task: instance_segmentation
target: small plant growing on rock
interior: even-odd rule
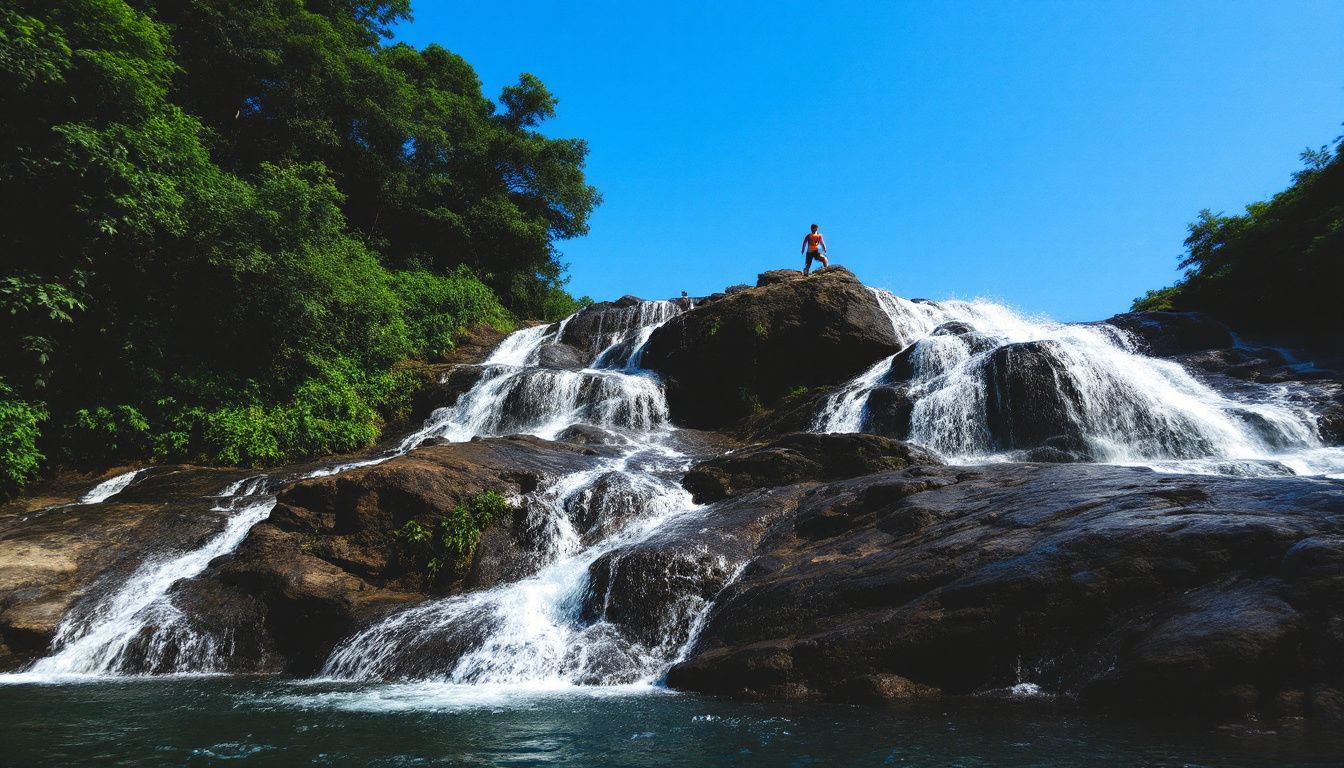
[[[446,567],[450,566],[454,576],[465,575],[483,530],[512,509],[505,497],[497,491],[487,490],[475,495],[464,504],[459,503],[445,515],[440,516],[436,523],[428,526],[414,520],[407,521],[398,531],[398,537],[409,543],[428,548],[427,574],[432,581],[436,580]]]

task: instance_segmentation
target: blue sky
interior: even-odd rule
[[[535,73],[560,99],[557,118],[544,126],[549,135],[583,137],[590,143],[589,178],[605,195],[587,237],[562,243],[574,293],[607,300],[628,292],[648,298],[713,292],[774,267],[801,267],[799,244],[809,222],[820,222],[836,262],[854,270],[865,281],[913,298],[986,297],[1062,320],[1100,319],[1126,309],[1133,296],[1173,282],[1186,226],[1203,207],[1232,213],[1287,186],[1302,149],[1329,143],[1344,130],[1344,2],[721,2],[419,2],[414,22],[398,27],[398,38],[419,47],[435,41],[469,60],[492,98],[523,71]]]

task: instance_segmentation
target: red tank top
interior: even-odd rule
[[[808,243],[808,251],[819,251],[822,240],[822,235],[818,232],[816,233],[810,233],[806,236]]]

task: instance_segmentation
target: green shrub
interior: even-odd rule
[[[18,399],[7,385],[0,381],[0,498],[9,496],[21,490],[36,473],[45,457],[37,446],[39,435],[38,424],[46,418],[46,413],[40,407]]]
[[[399,538],[422,549],[427,558],[426,571],[431,580],[437,579],[444,571],[445,567],[451,566],[450,575],[460,578],[470,565],[477,543],[486,528],[512,511],[507,499],[497,491],[485,490],[475,495],[464,504],[460,503],[429,527],[415,520],[407,521],[398,531]]]
[[[148,454],[153,443],[149,423],[142,412],[132,405],[122,404],[109,407],[103,406],[75,411],[73,422],[65,430],[64,447],[67,457],[79,462],[115,460]]]
[[[505,332],[513,330],[515,323],[492,290],[465,267],[460,267],[450,274],[442,275],[423,270],[410,270],[391,274],[391,286],[398,298],[401,312],[406,326],[412,355],[429,358],[441,356],[452,350],[458,336],[468,327],[484,324]]]

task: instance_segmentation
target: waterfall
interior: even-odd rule
[[[86,613],[72,612],[63,619],[53,641],[54,653],[37,661],[28,671],[35,676],[110,674],[137,671],[128,667],[128,652],[148,628],[154,628],[146,646],[145,668],[156,669],[163,663],[167,649],[173,648],[180,666],[196,671],[211,671],[219,667],[219,650],[212,638],[201,636],[187,629],[180,612],[166,595],[176,582],[199,575],[213,559],[238,547],[253,525],[267,517],[275,503],[275,497],[262,495],[266,487],[264,476],[237,482],[226,489],[214,510],[227,515],[223,529],[197,549],[145,562],[121,586]]]
[[[1111,463],[1147,465],[1160,470],[1243,474],[1326,473],[1344,470],[1338,451],[1324,450],[1309,412],[1290,403],[1289,385],[1259,385],[1240,398],[1222,394],[1174,362],[1141,355],[1126,333],[1106,324],[1066,324],[1025,317],[1001,305],[983,301],[913,302],[873,289],[905,348],[838,388],[821,407],[812,429],[824,432],[891,431],[961,464],[1032,458],[1031,449],[1071,451],[1075,457]],[[877,423],[885,416],[872,406],[875,393],[882,392],[895,426]]]
[[[592,470],[565,477],[528,495],[529,529],[539,532],[540,572],[522,582],[443,601],[433,601],[397,615],[345,642],[328,663],[329,675],[366,678],[394,675],[421,644],[447,641],[461,647],[451,670],[438,668],[421,676],[446,676],[466,682],[512,682],[567,679],[588,682],[650,678],[670,662],[678,648],[638,648],[610,627],[578,618],[591,563],[614,548],[648,535],[667,520],[696,507],[676,482],[689,459],[673,449],[663,389],[654,374],[637,369],[638,358],[653,329],[686,308],[682,302],[642,302],[632,306],[602,309],[595,321],[581,312],[554,325],[528,328],[509,335],[484,362],[482,378],[451,407],[439,409],[422,426],[393,449],[370,458],[318,467],[300,477],[318,477],[383,462],[412,450],[429,438],[462,441],[481,436],[527,433],[551,439],[570,424],[585,423],[620,431],[628,437],[618,454]],[[225,668],[228,640],[198,633],[172,600],[172,585],[201,574],[212,559],[233,551],[274,506],[276,489],[297,478],[257,476],[232,483],[217,495],[223,528],[194,550],[153,557],[91,604],[69,612],[57,630],[51,654],[33,664],[24,677],[214,671]],[[545,345],[563,343],[576,318],[591,326],[582,344],[593,366],[578,371],[540,368],[536,363]],[[84,498],[89,504],[110,497],[135,479],[135,472],[102,483]]]

